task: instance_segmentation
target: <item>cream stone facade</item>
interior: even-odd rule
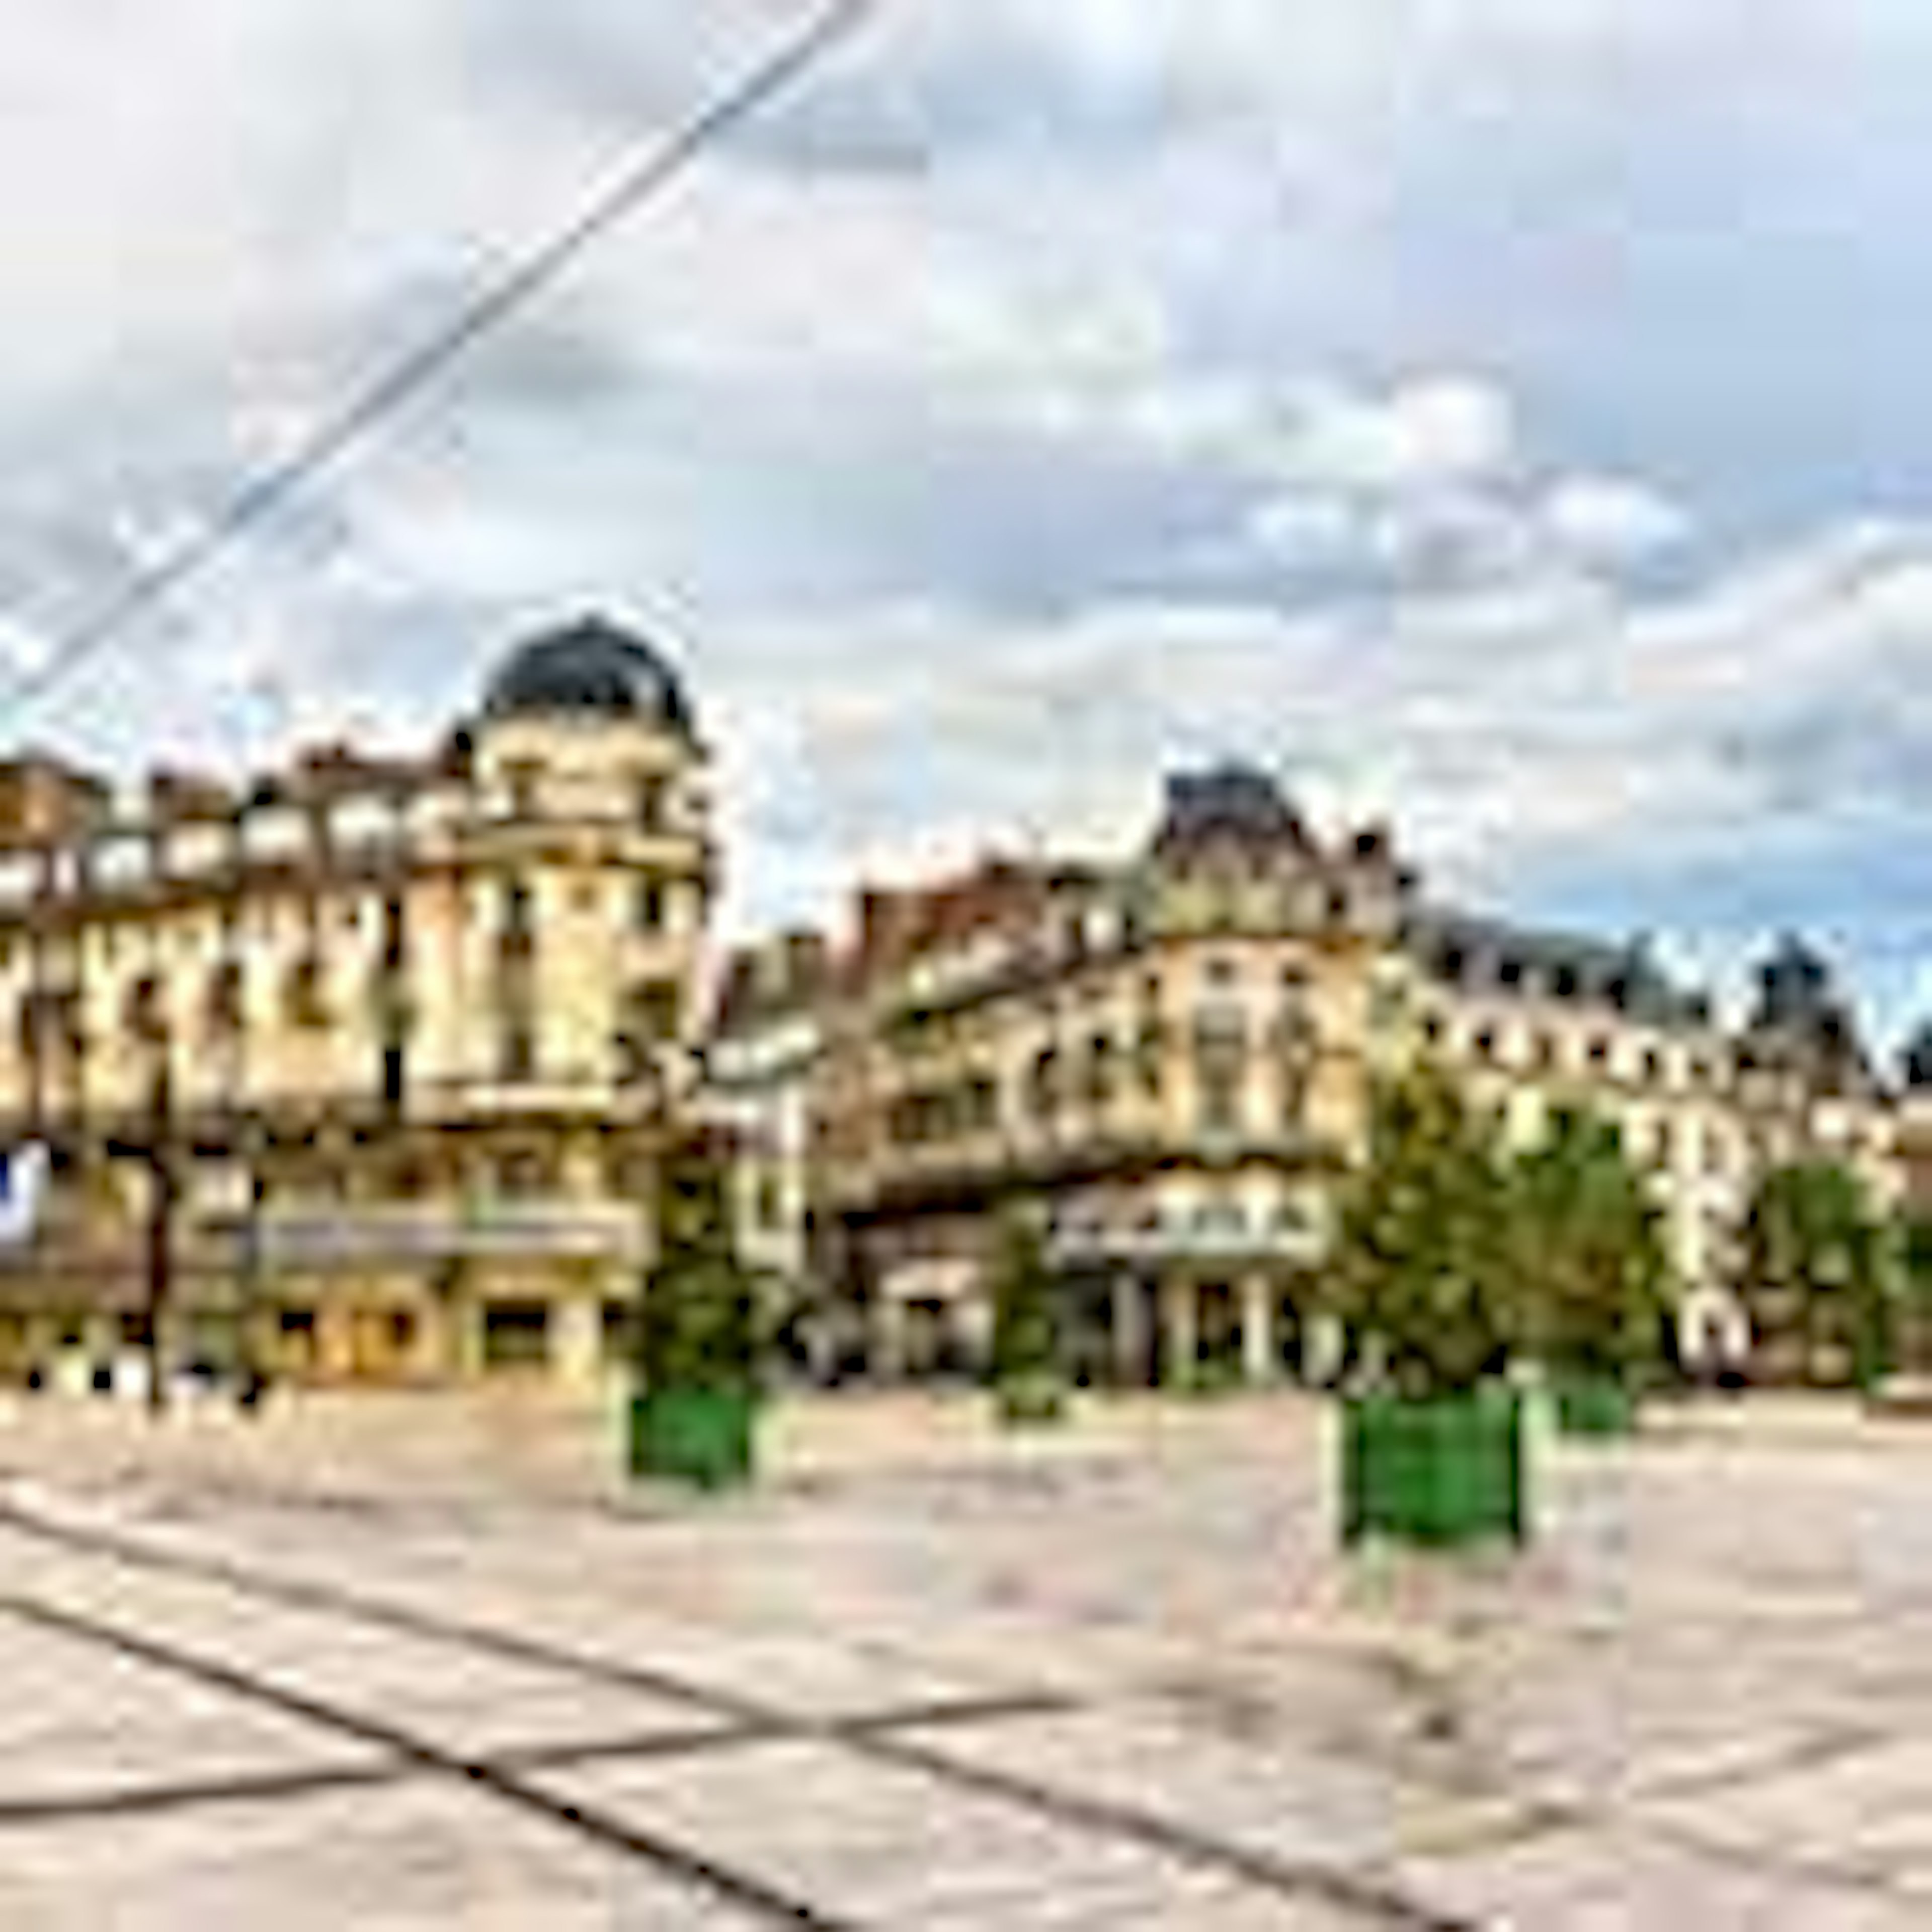
[[[819,1033],[810,1076],[813,1149],[790,1197],[812,1202],[812,1250],[848,1367],[889,1376],[971,1366],[984,1354],[986,1266],[998,1204],[1021,1198],[1044,1204],[1088,1378],[1135,1382],[1190,1374],[1331,1374],[1340,1344],[1310,1313],[1337,1176],[1364,1151],[1373,1076],[1426,1054],[1448,1066],[1525,1142],[1557,1108],[1586,1108],[1618,1125],[1629,1150],[1651,1172],[1685,1290],[1678,1341],[1687,1358],[1738,1356],[1765,1337],[1735,1286],[1732,1235],[1766,1166],[1817,1154],[1849,1160],[1888,1207],[1900,1198],[1896,1106],[1859,1055],[1815,961],[1789,947],[1767,967],[1758,1015],[1742,1030],[1720,1025],[1706,1002],[1672,988],[1643,952],[1431,912],[1378,827],[1319,844],[1264,776],[1233,769],[1174,781],[1156,833],[1138,858],[1114,868],[998,863],[925,890],[866,894],[842,948],[793,940],[790,955],[812,962],[786,994],[768,958],[759,997],[727,998],[721,1032],[740,1048],[809,1011]]]
[[[276,1373],[323,1381],[415,1382],[542,1365],[586,1382],[617,1352],[652,1236],[646,1204],[660,1139],[689,1085],[699,962],[716,868],[709,832],[708,758],[675,677],[650,646],[595,619],[532,641],[507,658],[473,718],[422,760],[373,763],[345,750],[316,754],[236,795],[212,784],[160,776],[131,809],[88,776],[33,759],[0,773],[0,1130],[10,1145],[44,1141],[55,1157],[52,1198],[39,1238],[0,1270],[0,1376],[46,1375],[60,1358],[101,1366],[145,1344],[158,1312],[164,1362],[239,1356]],[[169,1204],[164,1270],[154,1267],[161,1207]]]

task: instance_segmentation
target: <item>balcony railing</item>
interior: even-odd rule
[[[323,1269],[482,1258],[567,1259],[640,1263],[647,1255],[644,1215],[637,1206],[621,1202],[496,1197],[458,1203],[398,1202],[362,1205],[321,1202],[313,1208],[271,1208],[260,1221],[260,1254],[268,1267]]]

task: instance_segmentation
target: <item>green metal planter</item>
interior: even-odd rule
[[[1627,1385],[1612,1376],[1574,1376],[1556,1378],[1553,1388],[1558,1430],[1564,1436],[1582,1438],[1611,1438],[1628,1436],[1635,1431],[1636,1403],[1635,1396]]]
[[[1374,1395],[1348,1400],[1342,1409],[1343,1540],[1352,1546],[1372,1536],[1444,1549],[1504,1538],[1522,1544],[1527,1534],[1522,1400],[1512,1391],[1484,1391],[1418,1399]]]
[[[750,1391],[672,1387],[652,1390],[633,1398],[630,1411],[629,1467],[633,1475],[667,1478],[712,1490],[748,1483],[754,1468],[757,1396]]]
[[[996,1382],[994,1391],[1000,1420],[1008,1426],[1036,1426],[1056,1424],[1064,1419],[1067,1400],[1064,1385],[1058,1377],[1047,1374],[1010,1376]]]

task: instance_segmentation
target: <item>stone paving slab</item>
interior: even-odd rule
[[[1547,1833],[1449,1856],[1406,1861],[1399,1875],[1411,1895],[1492,1932],[1911,1932],[1928,1922],[1922,1902],[1686,1846],[1640,1827],[1629,1826]]]
[[[869,1927],[1355,1927],[1333,1888],[1291,1895],[1148,1840],[1166,1830],[1366,1894],[1378,1881],[1472,1928],[1748,1927],[1774,1932],[1897,1932],[1932,1920],[1932,1428],[1869,1430],[1847,1407],[1759,1426],[1750,1404],[1623,1445],[1546,1445],[1536,1484],[1542,1530],[1531,1551],[1449,1562],[1339,1557],[1329,1540],[1324,1414],[1288,1398],[1119,1415],[1036,1454],[944,1412],[925,1441],[917,1404],[863,1402],[827,1417],[838,1447],[732,1502],[615,1498],[581,1442],[539,1442],[524,1466],[514,1432],[468,1421],[439,1444],[436,1404],[272,1420],[262,1430],[137,1437],[120,1420],[69,1459],[45,1411],[28,1439],[0,1436],[0,1466],[41,1482],[43,1504],[136,1545],[128,1565],[0,1532],[0,1584],[398,1727],[417,1727],[442,1752],[688,1734],[704,1720],[680,1703],[353,1615],[157,1575],[147,1558],[204,1558],[681,1678],[810,1720],[1052,1688],[1074,1706],[913,1729],[910,1745],[944,1762],[882,1761],[831,1736],[544,1767],[550,1798],[621,1816]],[[706,1924],[703,1909],[632,1855],[646,1916],[614,1916],[595,1889],[613,1852],[460,1784],[404,1782],[144,1816],[0,1827],[0,1925],[303,1924],[332,1868],[298,1821],[339,1819],[372,1869],[397,1866],[396,1923]],[[206,1765],[289,1775],[356,1748],[228,1694],[0,1624],[0,1772],[82,1796]],[[140,1912],[51,1918],[46,1874],[98,1842],[110,1872],[143,1844]],[[384,1806],[435,1793],[421,1896]],[[534,1866],[466,1863],[474,1817],[513,1820]],[[242,1874],[224,1891],[218,1846],[243,1818]],[[1015,1780],[1052,1795],[1045,1810],[1015,1796]]]
[[[683,1737],[727,1729],[724,1723],[685,1703],[562,1670],[551,1670],[323,1611],[289,1608],[189,1576],[129,1570],[102,1556],[43,1547],[13,1569],[36,1598],[62,1610],[131,1627],[148,1640],[230,1670],[244,1671],[281,1690],[417,1736],[452,1755],[472,1756],[628,1739]]]
[[[787,1740],[675,1766],[639,1761],[602,1763],[541,1773],[535,1780],[566,1802],[591,1804],[822,1904],[834,1916],[869,1927],[984,1928],[984,1932],[1031,1932],[1031,1928],[1159,1924],[1214,1932],[1223,1924],[1366,1929],[1372,1920],[1350,1920],[1317,1898],[1284,1898],[1222,1874],[1192,1868],[1129,1838],[1082,1829],[1000,1798],[960,1789],[918,1770],[866,1761],[832,1745]]]
[[[1767,1859],[1886,1885],[1918,1899],[1919,1911],[1932,1922],[1932,1741],[1910,1739],[1849,1753],[1832,1760],[1641,1810],[1640,1816],[1663,1816],[1680,1834],[1747,1859]]]
[[[382,1790],[224,1804],[207,1811],[7,1829],[0,1839],[0,1923],[10,1932],[754,1932],[760,1923],[677,1882],[488,1797],[445,1784],[407,1783]]]
[[[126,1658],[104,1654],[92,1644],[19,1622],[0,1611],[0,1809],[158,1793],[177,1786],[374,1766],[386,1761],[386,1754],[281,1713]],[[0,1843],[0,1869],[13,1840]]]
[[[918,1736],[920,1748],[938,1758],[1176,1827],[1294,1868],[1344,1872],[1386,1864],[1410,1832],[1442,1828],[1469,1802],[1452,1792],[1394,1780],[1372,1764],[1312,1751],[1285,1741],[1263,1744],[1220,1740],[1156,1714],[1110,1708],[1033,1718]]]

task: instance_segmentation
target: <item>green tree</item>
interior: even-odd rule
[[[1541,1142],[1517,1157],[1509,1172],[1511,1240],[1528,1348],[1558,1375],[1621,1381],[1654,1363],[1659,1352],[1661,1323],[1672,1300],[1671,1268],[1662,1215],[1640,1174],[1626,1156],[1617,1128],[1586,1113],[1559,1114]]]
[[[1909,1216],[1902,1220],[1894,1234],[1898,1267],[1899,1303],[1894,1329],[1893,1360],[1888,1364],[1918,1376],[1932,1372],[1932,1220]]]
[[[1760,1178],[1748,1212],[1742,1244],[1743,1287],[1773,1365],[1800,1378],[1833,1383],[1867,1380],[1882,1367],[1892,1298],[1894,1238],[1875,1212],[1861,1178],[1840,1163],[1818,1160],[1769,1169]]]
[[[1510,1243],[1510,1192],[1496,1131],[1476,1116],[1446,1075],[1426,1064],[1384,1087],[1374,1102],[1368,1161],[1342,1188],[1328,1298],[1334,1312],[1381,1357],[1383,1371],[1400,1392],[1422,1396],[1471,1388],[1503,1366],[1523,1334],[1523,1312]]]
[[[1007,1208],[999,1220],[992,1279],[992,1372],[993,1383],[1010,1410],[1032,1407],[1048,1411],[1057,1406],[1060,1349],[1058,1303],[1041,1221],[1036,1212],[1027,1206]]]
[[[749,1391],[756,1382],[760,1353],[760,1282],[737,1259],[730,1213],[728,1168],[721,1156],[700,1149],[681,1151],[664,1162],[658,1185],[658,1259],[647,1276],[639,1312],[637,1363],[644,1388]]]

